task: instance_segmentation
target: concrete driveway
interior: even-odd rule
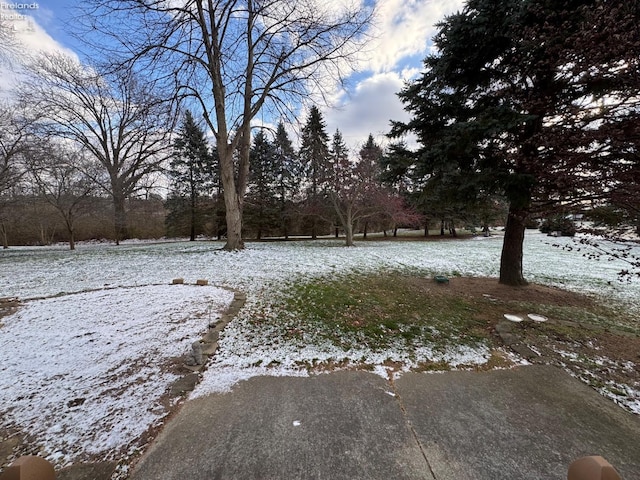
[[[304,378],[257,377],[237,385],[231,393],[213,395],[188,402],[167,426],[139,463],[131,476],[134,480],[211,479],[364,479],[496,480],[500,479],[565,480],[569,463],[580,456],[601,455],[615,466],[625,480],[640,478],[640,419],[622,409],[559,369],[546,366],[528,366],[514,369],[485,372],[409,373],[392,382],[370,373],[344,371]]]

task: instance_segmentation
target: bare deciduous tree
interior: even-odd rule
[[[75,232],[78,219],[91,212],[93,201],[92,195],[96,193],[97,185],[85,172],[89,171],[91,162],[86,159],[86,152],[74,146],[66,146],[59,142],[42,142],[33,152],[27,162],[27,168],[37,195],[53,206],[63,219],[69,238],[69,246],[71,250],[75,250]]]
[[[16,38],[12,24],[7,19],[0,18],[0,65],[11,63],[18,50],[18,42]]]
[[[17,105],[2,104],[0,108],[0,234],[2,238],[3,248],[8,248],[7,227],[7,210],[11,201],[11,194],[24,174],[23,161],[29,145],[28,134],[28,123],[22,114],[22,109]]]
[[[19,165],[23,155],[27,149],[27,123],[22,120],[16,107],[5,104],[0,106],[0,196],[2,195],[13,186],[20,176],[22,172]]]
[[[361,47],[358,43],[373,12],[361,7],[359,1],[350,7],[343,2],[323,2],[315,0],[189,0],[182,2],[168,2],[153,0],[94,0],[89,17],[92,28],[111,35],[124,46],[124,52],[136,52],[127,59],[155,68],[159,75],[164,74],[173,80],[179,97],[192,99],[203,113],[204,117],[216,140],[225,200],[227,228],[226,250],[243,249],[242,226],[243,202],[247,184],[251,138],[251,122],[265,108],[288,113],[311,93],[325,93],[330,79],[335,82]]]
[[[39,118],[36,125],[41,134],[71,140],[95,158],[103,168],[100,175],[88,171],[95,182],[112,197],[114,209],[114,223],[116,244],[127,235],[126,199],[143,187],[141,181],[160,168],[162,163],[171,152],[168,137],[172,117],[169,105],[153,93],[153,84],[139,79],[128,70],[105,76],[63,54],[54,54],[41,57],[30,66],[31,77],[22,83],[20,95],[32,105]]]
[[[400,220],[409,220],[413,214],[406,209],[402,209],[403,205],[392,193],[390,189],[381,184],[379,177],[379,159],[382,155],[382,149],[374,141],[370,134],[367,141],[362,147],[357,161],[349,161],[345,150],[341,158],[337,155],[333,164],[332,181],[328,191],[328,195],[334,208],[335,213],[345,232],[346,246],[354,246],[354,227],[360,222],[364,222],[366,236],[366,224],[370,219],[388,217]],[[341,140],[340,134],[337,130],[334,139],[334,153]]]

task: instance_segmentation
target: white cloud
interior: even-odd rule
[[[388,72],[375,74],[361,81],[350,95],[343,94],[341,107],[325,110],[324,114],[327,125],[327,131],[331,136],[337,128],[342,132],[346,142],[352,150],[357,150],[366,140],[369,134],[372,134],[378,143],[387,143],[385,135],[390,130],[390,120],[408,120],[408,113],[403,109],[403,105],[396,94],[402,89],[407,78],[396,72]]]
[[[377,72],[385,72],[397,68],[403,59],[416,56],[423,57],[428,53],[428,45],[437,30],[435,24],[441,21],[447,15],[454,13],[462,8],[464,0],[377,0],[375,25],[372,30],[373,39],[363,54],[362,67]]]
[[[331,136],[337,127],[342,132],[346,142],[352,150],[357,150],[371,133],[380,144],[389,143],[385,136],[390,129],[390,120],[407,121],[409,117],[397,95],[404,85],[405,81],[416,78],[421,71],[421,60],[432,51],[431,39],[437,32],[436,24],[442,21],[445,17],[462,9],[465,0],[377,0],[375,24],[372,29],[372,39],[360,54],[359,71],[371,73],[367,78],[361,79],[352,91],[337,90],[335,95],[331,98],[332,107],[326,108],[323,113],[327,124],[327,131]],[[413,139],[407,139],[412,144]]]
[[[15,44],[9,56],[9,63],[0,67],[0,92],[10,92],[20,80],[20,69],[34,55],[40,52],[47,54],[56,52],[63,53],[78,61],[78,56],[71,50],[64,47],[59,43],[37,22],[33,16],[25,14],[25,11],[11,11],[11,16],[3,20],[2,27],[11,29],[12,37]]]

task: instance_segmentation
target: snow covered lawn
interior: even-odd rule
[[[409,368],[416,359],[399,346],[383,352],[362,348],[345,351],[325,342],[303,341],[281,335],[285,323],[293,321],[279,306],[279,297],[286,287],[305,280],[371,272],[398,271],[426,275],[498,276],[501,237],[460,241],[408,242],[368,241],[349,249],[331,240],[272,243],[248,243],[245,251],[230,253],[217,250],[222,244],[204,242],[133,243],[120,245],[79,245],[75,252],[65,247],[16,247],[0,253],[0,297],[17,297],[24,303],[17,313],[0,319],[0,426],[14,425],[40,441],[49,457],[60,465],[81,460],[86,453],[108,458],[116,457],[148,428],[161,422],[167,411],[160,400],[175,377],[166,367],[173,357],[183,355],[213,319],[232,301],[233,293],[216,287],[229,287],[247,292],[247,304],[221,334],[218,353],[211,363],[194,395],[227,390],[241,379],[261,374],[304,375],[299,365],[326,362],[366,363],[384,375],[384,363],[394,360]],[[525,244],[524,274],[531,281],[600,296],[640,316],[640,281],[626,286],[615,281],[617,272],[626,266],[617,262],[589,261],[576,251],[566,251],[550,246],[551,238],[529,231]],[[487,346],[461,347],[439,352],[425,344],[418,356],[454,365],[484,363],[490,354]],[[173,286],[168,284],[177,276],[192,284],[197,279],[208,279],[215,287]]]
[[[106,460],[123,453],[119,450],[140,437],[148,428],[161,422],[168,411],[160,401],[169,386],[178,376],[167,371],[172,358],[184,354],[233,299],[233,293],[219,288],[176,285],[148,286],[94,291],[30,301],[17,313],[1,320],[4,324],[0,331],[1,361],[0,382],[0,401],[4,426],[17,426],[44,448],[44,456],[60,465],[82,458],[84,454],[98,454]]]

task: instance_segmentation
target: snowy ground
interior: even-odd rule
[[[167,413],[160,399],[177,376],[167,371],[172,358],[182,355],[206,330],[209,322],[214,322],[233,299],[233,293],[219,288],[176,285],[157,285],[86,292],[30,301],[16,314],[4,318],[0,334],[1,353],[0,400],[3,426],[18,426],[28,436],[44,447],[44,454],[53,462],[63,465],[81,458],[85,454],[99,454],[107,460],[142,435],[150,426],[157,425]]]
[[[446,275],[497,276],[502,242],[500,236],[462,241],[414,242],[362,242],[352,249],[332,241],[273,243],[248,243],[246,251],[230,253],[217,250],[220,244],[201,242],[107,245],[79,245],[75,252],[64,247],[16,247],[0,253],[0,297],[18,297],[24,304],[18,313],[0,320],[0,412],[4,426],[16,425],[42,441],[47,455],[59,464],[77,461],[86,453],[110,457],[167,414],[159,399],[174,378],[162,370],[162,364],[183,353],[233,297],[229,291],[211,287],[169,286],[171,279],[183,276],[188,284],[204,278],[214,285],[247,291],[247,305],[222,333],[220,348],[194,395],[226,390],[241,379],[261,374],[304,375],[299,362],[347,361],[368,363],[384,374],[382,364],[390,359],[410,367],[412,360],[399,348],[383,352],[341,351],[331,344],[297,343],[275,335],[268,322],[260,329],[251,320],[257,315],[269,315],[288,320],[277,308],[278,293],[288,284],[305,279],[387,269]],[[640,282],[627,285],[616,282],[616,273],[626,266],[617,262],[589,261],[576,251],[569,252],[550,246],[551,238],[530,231],[525,242],[524,275],[531,281],[605,297],[640,314]],[[489,355],[488,348],[481,346],[434,353],[427,345],[419,354],[424,358],[447,361],[450,365],[484,363]]]

